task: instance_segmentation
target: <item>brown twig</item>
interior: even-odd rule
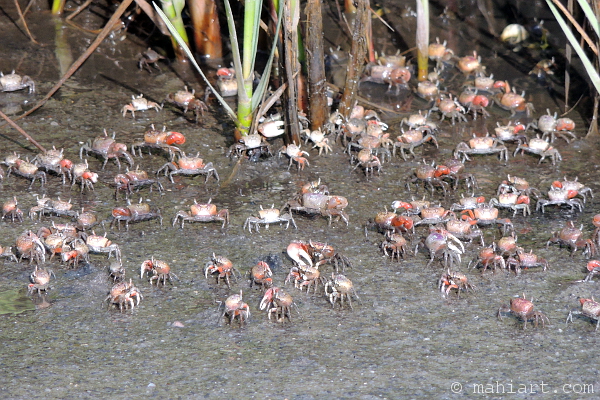
[[[1,117],[6,120],[9,125],[10,125],[20,133],[29,141],[39,149],[44,152],[47,150],[37,142],[18,125],[1,111],[0,112],[0,117]]]
[[[15,4],[15,6],[19,15],[19,19],[22,20],[23,25],[26,32],[32,42],[39,45],[39,44],[34,38],[29,29],[23,14],[19,5],[18,0],[14,0]]]
[[[564,5],[557,0],[552,0],[555,6],[560,9],[567,18],[573,25],[582,37],[586,42],[595,55],[598,56],[598,50],[596,46],[592,41],[585,31],[581,26],[574,18],[572,14],[566,9]]]

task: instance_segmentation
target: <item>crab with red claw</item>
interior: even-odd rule
[[[588,282],[592,281],[593,277],[597,275],[600,275],[600,261],[598,260],[589,260],[586,266],[586,271],[587,269],[588,273],[585,278],[581,281],[578,282]]]
[[[525,130],[525,126],[523,124],[517,123],[514,125],[510,122],[506,125],[500,125],[500,122],[497,122],[497,127],[494,128],[495,136],[497,139],[503,142],[516,142],[520,143],[527,142],[527,136],[519,133]]]
[[[562,157],[560,153],[547,141],[538,137],[534,138],[531,138],[528,143],[519,143],[513,155],[515,157],[520,150],[522,154],[526,152],[537,155],[541,157],[538,164],[541,164],[544,159],[549,157],[552,162],[552,165],[555,165],[557,161],[562,161]]]
[[[107,254],[107,259],[114,255],[115,258],[120,264],[121,260],[121,253],[120,248],[118,244],[113,244],[106,236],[106,232],[103,236],[97,235],[92,230],[92,234],[87,236],[86,241],[90,253],[103,254]]]
[[[230,326],[231,326],[236,318],[239,320],[240,327],[243,327],[250,317],[251,316],[250,309],[247,303],[243,302],[243,294],[241,289],[240,293],[229,296],[225,301],[221,303],[223,308],[223,312],[219,315],[219,321],[226,317]]]
[[[521,194],[534,197],[538,200],[542,193],[536,188],[531,186],[526,179],[519,177],[508,175],[506,180],[501,183],[498,187],[497,192],[498,195],[502,193],[513,192],[521,195]]]
[[[597,331],[600,326],[600,303],[596,302],[592,295],[591,299],[585,298],[581,298],[579,299],[581,307],[581,310],[571,310],[568,315],[565,323],[573,322],[573,315],[582,315],[588,318],[592,321],[596,321],[595,331]]]
[[[182,210],[178,211],[173,220],[173,227],[181,219],[181,228],[183,228],[185,222],[222,222],[222,229],[229,225],[229,213],[228,209],[217,210],[217,206],[211,203],[212,199],[209,199],[207,203],[198,203],[194,199],[194,204],[190,206],[189,212],[184,211]]]
[[[162,184],[156,179],[149,178],[147,172],[139,169],[139,164],[134,171],[126,170],[125,174],[119,174],[114,177],[114,181],[116,186],[115,191],[115,199],[118,199],[118,195],[119,191],[125,191],[126,198],[136,190],[137,192],[144,187],[149,187],[151,193],[154,186],[160,192],[164,191]]]
[[[157,171],[157,175],[164,171],[165,176],[169,175],[170,182],[175,183],[173,176],[176,175],[183,175],[190,176],[205,175],[205,184],[212,175],[218,183],[219,179],[219,175],[214,167],[212,162],[205,163],[204,160],[197,155],[196,157],[191,156],[189,157],[182,153],[182,155],[177,162],[170,162],[165,164]]]
[[[98,182],[99,177],[97,173],[90,170],[87,159],[82,163],[77,163],[72,165],[71,172],[71,189],[79,182],[81,189],[81,194],[86,188],[89,192],[94,190],[94,184]]]
[[[506,269],[506,263],[504,257],[496,253],[496,245],[492,244],[491,246],[485,247],[480,250],[477,257],[470,261],[468,268],[476,269],[477,268],[482,267],[482,273],[488,269],[492,269],[495,271],[498,266],[503,269]]]
[[[154,125],[151,125],[151,129],[147,130],[144,134],[144,140],[131,145],[131,151],[134,156],[136,153],[142,158],[142,149],[155,149],[167,151],[170,161],[174,160],[175,155],[181,156],[182,152],[176,145],[180,145],[185,143],[186,139],[182,133],[170,131],[166,131],[166,127],[163,126],[163,131],[154,128]]]
[[[476,221],[468,221],[457,219],[452,213],[452,218],[446,222],[446,230],[453,235],[459,239],[465,241],[472,242],[473,239],[479,239],[481,246],[484,246],[484,239],[483,232],[479,229],[474,229],[473,227],[476,223]]]
[[[531,211],[529,206],[530,202],[529,196],[523,194],[519,194],[514,192],[506,192],[498,194],[498,198],[494,198],[490,199],[490,205],[500,208],[507,208],[513,211],[513,217],[521,210],[524,216],[530,215]]]
[[[507,163],[508,159],[508,150],[504,144],[499,140],[488,135],[481,137],[479,137],[475,136],[467,142],[460,142],[456,147],[454,151],[454,157],[459,159],[462,158],[462,162],[470,161],[469,155],[483,155],[498,154],[501,162]]]
[[[563,181],[555,181],[552,183],[552,187],[566,190],[570,190],[577,191],[578,195],[582,197],[583,202],[586,203],[588,193],[592,199],[594,197],[593,193],[591,188],[586,186],[578,181],[578,176],[574,180],[568,181],[566,175]]]
[[[111,289],[107,297],[104,299],[103,304],[107,303],[109,308],[113,305],[118,306],[120,311],[122,312],[128,308],[134,309],[134,307],[139,305],[140,301],[143,297],[140,291],[133,284],[131,278],[129,282],[124,281],[116,283]]]
[[[423,161],[423,164],[421,164],[414,170],[413,175],[409,176],[406,180],[405,185],[410,192],[410,184],[422,183],[427,189],[428,187],[433,195],[436,187],[442,188],[445,197],[446,196],[450,187],[448,183],[441,179],[439,174],[437,174],[437,170],[434,166],[434,162],[430,165]]]
[[[250,161],[257,162],[263,154],[270,156],[273,155],[269,144],[264,136],[257,134],[250,134],[241,138],[238,143],[234,143],[229,149],[226,155],[229,157],[234,157],[232,156],[240,157],[244,155],[248,157]]]
[[[571,123],[574,130],[574,122],[567,118],[556,119],[558,113],[551,114],[549,109],[547,109],[547,114],[540,117],[535,125],[542,134],[542,139],[550,138],[550,143],[554,143],[557,135],[568,143],[572,140],[576,140],[577,138],[573,132],[569,128]]]
[[[278,287],[272,287],[266,291],[259,305],[260,310],[267,310],[269,321],[272,315],[277,322],[284,323],[286,318],[291,322],[291,307],[296,305],[294,304],[292,296],[287,293],[282,289]]]
[[[462,219],[469,221],[476,221],[477,226],[484,226],[497,225],[502,228],[503,236],[509,231],[514,231],[514,227],[510,219],[504,218],[498,218],[499,212],[497,208],[491,205],[481,204],[478,207],[472,210],[465,210],[461,212],[462,216]]]
[[[126,116],[127,112],[131,112],[133,118],[135,118],[135,111],[145,111],[151,109],[155,109],[158,113],[162,108],[162,106],[156,102],[150,101],[143,97],[143,94],[136,97],[132,94],[132,101],[121,109],[124,118]]]
[[[567,221],[564,228],[557,232],[553,232],[552,237],[548,239],[546,246],[547,249],[550,244],[559,244],[560,248],[564,246],[568,248],[572,257],[574,253],[582,247],[584,256],[593,257],[597,253],[596,244],[590,239],[583,239],[583,223],[579,229],[575,227],[573,221]]]
[[[15,195],[12,200],[8,200],[3,203],[2,210],[2,220],[9,218],[14,224],[15,221],[19,222],[23,222],[23,213],[18,207],[18,201]]]
[[[514,117],[518,113],[525,113],[528,117],[535,111],[532,103],[526,102],[525,97],[525,91],[518,95],[513,87],[511,91],[509,83],[504,81],[504,84],[500,85],[505,91],[496,94],[493,99],[494,103],[503,109],[511,112],[511,117]]]
[[[298,199],[294,199],[289,201],[284,205],[283,209],[292,212],[301,212],[310,215],[320,215],[329,218],[329,226],[331,224],[333,217],[337,217],[338,220],[342,219],[348,226],[349,222],[348,214],[344,210],[348,205],[348,201],[345,197],[325,195],[321,193],[305,193]]]
[[[178,279],[176,275],[172,272],[170,266],[164,261],[155,259],[153,256],[150,260],[146,260],[141,264],[140,273],[140,278],[143,278],[145,273],[150,276],[150,281],[151,285],[156,281],[157,286],[162,280],[163,286],[167,284],[166,283],[167,279],[172,285],[172,278]]]
[[[265,228],[268,229],[270,224],[277,223],[285,223],[288,230],[291,221],[293,227],[297,229],[297,226],[290,211],[282,214],[279,209],[274,208],[273,204],[271,208],[265,209],[261,206],[258,217],[252,216],[248,217],[243,226],[245,230],[247,226],[250,233],[252,232],[252,226],[259,233],[259,225],[265,225]]]
[[[467,190],[471,190],[473,196],[474,192],[478,187],[477,181],[474,175],[465,172],[465,164],[456,158],[451,158],[436,167],[435,176],[440,179],[444,180],[448,180],[452,187],[453,190],[457,190],[461,181],[463,182]]]
[[[195,122],[198,123],[201,116],[204,116],[204,114],[208,109],[207,105],[202,101],[200,99],[196,98],[194,89],[190,92],[186,86],[184,86],[184,90],[180,90],[173,94],[167,94],[166,101],[174,104],[179,107],[183,109],[183,115],[185,115],[188,110],[193,110],[195,117]]]
[[[453,212],[444,208],[440,206],[429,206],[421,209],[420,215],[421,219],[415,222],[414,226],[424,225],[425,224],[430,225],[434,225],[447,222],[448,221],[455,216]]]
[[[39,170],[54,174],[62,177],[63,186],[66,182],[67,177],[72,181],[71,170],[73,163],[69,160],[64,158],[63,149],[58,150],[54,147],[53,148],[37,155],[32,161],[38,168]]]
[[[15,73],[15,69],[9,74],[4,75],[1,71],[0,74],[0,92],[10,92],[20,90],[25,88],[29,88],[29,93],[35,93],[35,83],[30,77],[25,75],[21,76]]]
[[[451,272],[449,268],[446,273],[442,274],[438,282],[438,289],[442,292],[444,296],[448,296],[453,289],[456,289],[457,297],[460,298],[460,291],[466,292],[469,290],[475,291],[475,287],[469,282],[467,276],[457,271],[453,271]]]
[[[332,308],[335,308],[336,303],[340,303],[340,310],[344,308],[344,300],[346,300],[351,310],[353,309],[351,298],[352,295],[360,300],[353,285],[352,281],[342,274],[338,274],[332,273],[332,278],[325,284],[324,288],[326,297],[327,297],[332,305]]]
[[[531,268],[542,267],[545,272],[548,268],[548,261],[543,258],[538,256],[531,251],[527,253],[522,249],[518,247],[516,257],[509,257],[506,261],[506,265],[509,270],[513,270],[516,275],[520,275],[522,270]]]
[[[131,168],[134,164],[133,157],[127,150],[127,146],[124,144],[116,142],[115,137],[115,133],[113,133],[112,137],[109,137],[105,128],[104,130],[104,135],[96,137],[93,141],[89,141],[80,148],[79,154],[81,159],[83,159],[83,152],[85,151],[87,156],[91,153],[101,158],[103,162],[102,167],[103,170],[110,159],[114,159],[119,169],[121,168],[120,158],[124,158]]]
[[[149,204],[142,202],[141,198],[139,203],[133,204],[129,201],[127,207],[118,207],[113,209],[111,215],[112,220],[110,224],[111,229],[115,224],[120,231],[121,226],[121,222],[124,222],[127,232],[129,229],[129,224],[156,219],[158,219],[162,227],[162,217],[160,209],[152,211]]]
[[[392,260],[397,259],[395,260],[400,261],[400,258],[404,259],[404,255],[408,252],[408,243],[406,239],[399,233],[387,232],[384,240],[380,246],[381,249],[385,255],[391,257]]]
[[[62,252],[62,261],[74,268],[82,261],[89,264],[89,248],[85,242],[81,239],[75,239],[68,244],[63,247]]]
[[[486,201],[484,196],[469,196],[465,197],[462,193],[458,203],[453,203],[449,210],[456,211],[473,210]]]
[[[579,212],[583,212],[583,203],[581,199],[577,198],[578,192],[574,190],[570,190],[558,188],[553,188],[548,191],[548,199],[540,198],[537,203],[536,207],[536,211],[541,210],[543,214],[545,211],[545,207],[549,205],[554,205],[558,206],[567,205],[569,206],[571,211],[577,210],[578,208]]]
[[[463,243],[455,236],[442,228],[430,228],[430,232],[428,236],[420,241],[415,247],[415,255],[418,254],[419,247],[424,247],[428,250],[430,258],[429,262],[427,264],[427,268],[434,262],[436,258],[441,258],[445,267],[450,268],[456,263],[460,264],[461,260],[461,256],[465,251]]]
[[[413,150],[417,147],[422,145],[427,142],[433,143],[438,149],[439,147],[436,137],[428,130],[424,131],[420,129],[410,129],[397,137],[397,142],[394,143],[392,153],[395,157],[397,148],[405,162],[407,160],[405,152],[406,151],[414,157],[417,157]]]
[[[377,156],[373,154],[371,149],[361,149],[356,156],[352,155],[351,163],[355,163],[354,166],[353,171],[360,167],[364,170],[367,180],[373,177],[376,171],[379,176],[381,172],[381,161]]]
[[[307,159],[303,155],[309,156],[309,153],[300,149],[301,145],[297,145],[293,143],[291,143],[286,146],[284,146],[278,151],[279,159],[283,153],[288,156],[290,160],[289,162],[288,169],[289,170],[294,162],[296,162],[298,170],[299,171],[304,169],[305,165],[308,166],[310,165]]]
[[[211,260],[205,264],[204,271],[205,278],[208,278],[208,274],[216,276],[217,284],[219,284],[220,280],[223,279],[227,285],[228,288],[231,288],[230,277],[231,277],[235,280],[237,280],[235,273],[239,273],[230,260],[225,257],[221,256],[217,256],[213,253]]]
[[[37,291],[40,295],[42,291],[45,292],[50,288],[49,286],[50,280],[53,275],[56,279],[54,272],[50,269],[36,267],[29,277],[30,283],[28,286],[28,294],[31,294]]]
[[[430,111],[439,111],[441,115],[440,121],[444,121],[445,117],[451,119],[452,125],[455,125],[456,121],[461,122],[467,122],[467,118],[465,116],[466,111],[464,107],[458,101],[458,100],[451,95],[447,96],[449,97],[444,97],[438,100],[436,105]]]
[[[249,273],[250,288],[255,285],[260,285],[263,291],[273,286],[273,282],[272,278],[273,274],[271,269],[269,265],[264,261],[260,261],[255,265],[253,266]]]
[[[523,329],[526,329],[528,321],[534,321],[534,325],[536,329],[541,321],[542,327],[545,327],[545,323],[549,323],[549,320],[545,314],[534,309],[534,305],[532,300],[527,300],[524,293],[523,297],[511,298],[509,306],[505,305],[500,307],[497,312],[497,317],[500,321],[505,313],[511,313],[524,322]]]

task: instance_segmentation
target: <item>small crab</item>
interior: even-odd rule
[[[404,258],[404,254],[408,251],[407,240],[399,233],[393,233],[387,232],[385,240],[381,243],[380,247],[386,256],[390,256],[392,260],[396,259],[399,262],[401,257]]]
[[[252,228],[253,226],[257,233],[259,230],[259,225],[265,225],[266,229],[268,229],[270,224],[275,223],[286,223],[286,229],[289,229],[290,221],[297,230],[297,226],[295,222],[291,213],[287,213],[281,214],[280,210],[275,208],[274,209],[274,204],[271,208],[265,209],[261,206],[258,217],[252,216],[248,217],[243,226],[244,230],[247,226],[250,232],[252,232]]]
[[[502,142],[519,142],[519,143],[528,141],[526,135],[518,133],[525,130],[525,125],[518,123],[514,125],[510,121],[508,125],[500,125],[500,122],[497,122],[497,127],[494,127],[495,137]]]
[[[396,149],[399,149],[401,155],[406,162],[406,156],[405,151],[406,151],[416,157],[413,149],[427,142],[431,142],[438,148],[439,148],[437,140],[435,136],[427,129],[424,134],[423,130],[419,129],[410,129],[397,137],[397,142],[394,143],[392,153],[395,157]]]
[[[430,111],[423,113],[420,109],[417,114],[412,114],[406,117],[401,120],[401,128],[405,124],[411,129],[429,129],[433,131],[437,129],[437,124],[429,120]]]
[[[561,161],[562,157],[558,151],[558,150],[551,146],[549,142],[543,139],[537,137],[535,138],[531,138],[528,143],[524,144],[519,144],[516,149],[513,155],[514,157],[520,150],[523,154],[525,152],[537,155],[541,157],[538,163],[539,164],[547,157],[551,159],[553,165],[555,165],[557,161]]]
[[[460,264],[461,260],[461,256],[465,251],[463,243],[455,236],[444,229],[440,228],[430,228],[430,232],[428,236],[415,246],[415,254],[417,254],[420,246],[426,247],[429,252],[430,259],[426,267],[428,267],[433,263],[436,258],[442,258],[445,267],[452,267],[456,263]]]
[[[391,66],[378,64],[380,65],[371,65],[366,76],[362,78],[360,82],[370,82],[382,84],[388,84],[388,92],[391,92],[392,87],[394,87],[396,95],[398,95],[401,88],[406,88],[411,76],[410,70],[406,67],[397,65]]]
[[[160,209],[152,211],[149,204],[143,202],[140,197],[140,202],[136,204],[132,204],[128,200],[128,205],[125,207],[118,207],[113,209],[111,214],[112,218],[111,225],[110,223],[111,229],[115,224],[120,229],[122,220],[125,222],[126,231],[129,229],[129,224],[149,220],[158,219],[162,227],[162,217]]]
[[[115,260],[108,265],[109,276],[113,281],[113,283],[122,282],[125,278],[125,269],[119,261]]]
[[[558,113],[551,114],[549,109],[547,109],[547,114],[540,117],[537,122],[537,128],[542,134],[542,139],[550,138],[550,143],[554,143],[556,135],[560,137],[568,143],[572,140],[576,140],[577,138],[571,130],[574,129],[574,122],[567,118],[556,119]],[[569,120],[569,122],[564,120]],[[572,129],[568,129],[572,127]]]
[[[470,242],[474,239],[478,238],[482,246],[484,245],[484,239],[483,232],[479,229],[474,229],[473,226],[476,222],[474,221],[468,221],[457,219],[453,216],[451,219],[446,222],[446,230],[453,235],[461,240]]]
[[[222,97],[229,97],[234,96],[238,94],[238,84],[236,79],[235,68],[230,68],[222,67],[217,70],[217,86]]]
[[[365,171],[366,178],[369,179],[369,175],[372,178],[376,170],[378,176],[381,172],[381,161],[376,155],[372,154],[371,149],[361,149],[356,156],[357,157],[352,157],[353,163],[356,159],[356,163],[353,169],[354,170],[360,167]]]
[[[83,163],[77,163],[72,165],[71,172],[71,189],[78,181],[81,186],[81,193],[83,193],[84,189],[94,191],[94,184],[98,182],[98,173],[90,171],[87,159],[85,159]]]
[[[332,278],[325,285],[325,294],[334,308],[337,302],[339,301],[341,310],[344,306],[344,300],[345,298],[351,310],[353,308],[351,298],[353,294],[358,300],[359,298],[353,285],[352,281],[342,274],[338,274],[332,273]]]
[[[408,177],[405,184],[408,190],[410,190],[410,184],[423,183],[425,187],[430,189],[432,194],[434,193],[436,187],[441,187],[445,196],[449,189],[448,183],[441,179],[437,173],[437,171],[432,162],[432,165],[428,164],[425,161],[421,164],[414,170],[413,175]]]
[[[326,155],[333,150],[328,144],[329,140],[319,127],[319,129],[311,131],[310,129],[306,129],[301,132],[305,134],[305,145],[310,140],[314,144],[313,149],[318,148],[319,156],[324,151]]]
[[[196,123],[198,123],[199,119],[208,109],[207,105],[202,101],[196,98],[194,89],[190,92],[186,86],[184,86],[184,90],[177,91],[175,94],[167,94],[166,101],[174,104],[183,109],[184,116],[188,110],[192,110],[194,112],[195,118]]]
[[[81,239],[77,239],[70,242],[69,245],[65,245],[62,249],[62,261],[74,267],[78,265],[82,261],[89,263],[89,248],[85,242]]]
[[[532,301],[526,299],[523,293],[523,297],[511,298],[509,306],[504,305],[499,308],[497,312],[497,318],[501,320],[504,313],[512,313],[524,322],[523,329],[526,329],[528,321],[534,320],[534,325],[536,329],[541,321],[543,328],[546,322],[550,323],[549,320],[544,313],[534,310],[534,305]]]
[[[35,83],[30,77],[25,75],[23,76],[17,75],[13,69],[12,73],[5,75],[0,71],[0,91],[4,92],[8,92],[20,90],[25,88],[29,88],[29,93],[35,93]]]
[[[30,209],[28,214],[31,219],[33,219],[37,216],[41,220],[42,215],[51,215],[64,216],[74,218],[78,217],[78,212],[73,209],[73,205],[71,202],[71,200],[67,201],[60,200],[60,198],[53,200],[47,197],[38,198],[37,199],[37,205],[31,208]]]
[[[115,133],[113,133],[112,137],[109,137],[105,128],[104,131],[104,135],[96,137],[93,141],[89,141],[80,148],[80,159],[83,159],[83,152],[85,151],[87,156],[90,152],[100,157],[103,160],[102,169],[104,169],[109,159],[114,159],[120,169],[121,166],[119,158],[124,158],[131,168],[134,164],[132,155],[127,150],[127,146],[124,144],[116,142],[115,137]]]
[[[593,321],[596,321],[596,326],[595,331],[597,331],[600,325],[600,303],[596,302],[593,297],[591,299],[583,298],[579,299],[581,306],[581,310],[574,310],[570,311],[566,320],[566,323],[573,322],[573,315],[582,315],[589,318]]]
[[[307,295],[311,289],[314,285],[314,293],[316,293],[319,285],[319,283],[324,284],[324,280],[320,273],[319,268],[299,263],[298,265],[291,268],[284,282],[286,284],[293,279],[295,288],[299,289],[302,291],[305,286],[307,289]]]
[[[417,85],[416,94],[420,97],[429,102],[433,102],[438,99],[440,94],[439,85],[439,75],[436,75],[436,70],[428,75],[428,79],[423,81],[419,81]]]
[[[525,112],[528,117],[534,110],[533,104],[526,102],[525,97],[525,91],[518,95],[513,87],[512,91],[508,82],[504,82],[503,86],[504,92],[497,93],[494,97],[494,103],[503,109],[511,112],[511,117],[515,116],[517,112]]]
[[[523,194],[519,194],[514,192],[507,192],[505,193],[500,193],[497,199],[495,198],[490,199],[490,205],[501,208],[507,208],[513,211],[513,217],[520,211],[522,211],[524,217],[531,214],[529,203],[530,205],[530,200],[529,196]]]
[[[121,190],[125,191],[127,197],[128,195],[133,193],[134,189],[138,191],[141,188],[146,186],[150,187],[150,192],[155,186],[159,192],[165,191],[162,185],[157,179],[150,179],[147,172],[139,169],[139,164],[136,169],[132,171],[127,170],[124,174],[119,174],[114,177],[114,181],[116,186],[115,193],[115,198],[119,197],[117,193]]]
[[[228,297],[223,304],[223,311],[219,318],[220,320],[224,317],[228,318],[229,325],[232,325],[234,320],[237,318],[241,327],[245,324],[250,317],[251,313],[249,307],[247,303],[243,302],[242,298],[243,294],[241,290],[239,294],[235,294]]]
[[[143,94],[136,97],[132,94],[132,102],[124,106],[121,110],[124,118],[129,110],[131,113],[133,118],[135,118],[135,111],[143,111],[148,110],[154,108],[158,113],[163,107],[156,102],[150,101],[143,97]]]
[[[44,263],[46,258],[45,256],[46,252],[45,247],[38,236],[30,230],[28,230],[16,238],[16,247],[20,262],[24,259],[29,259],[30,264],[34,262],[37,264]]]
[[[10,176],[10,174],[14,174],[22,177],[31,181],[29,188],[32,187],[36,179],[39,179],[41,188],[43,188],[46,182],[46,173],[38,168],[39,167],[32,163],[28,160],[24,160],[17,158],[14,162],[14,164],[10,165],[7,170],[7,176]]]
[[[205,184],[211,176],[214,176],[218,183],[219,180],[219,176],[216,169],[214,167],[212,162],[205,163],[203,159],[199,157],[199,153],[195,157],[191,156],[187,157],[183,152],[182,155],[177,162],[170,162],[165,164],[157,171],[157,175],[164,171],[165,176],[169,175],[170,182],[175,183],[173,176],[176,175],[184,175],[189,176],[206,175]]]
[[[279,151],[279,158],[283,154],[287,155],[290,159],[288,169],[289,170],[294,162],[296,162],[298,170],[303,170],[305,165],[309,166],[310,165],[308,161],[303,155],[309,156],[309,153],[301,150],[301,145],[297,145],[293,143],[291,143],[286,146],[283,146]]]
[[[491,246],[482,248],[479,252],[477,258],[474,258],[469,264],[469,270],[471,267],[475,269],[481,267],[483,268],[482,272],[485,272],[489,268],[493,268],[495,270],[498,265],[503,269],[506,269],[506,264],[504,258],[500,255],[496,253],[496,245]]]
[[[23,222],[23,213],[18,207],[18,201],[15,195],[12,200],[8,200],[3,203],[2,210],[2,221],[6,218],[10,218],[13,223],[15,222],[15,218],[18,222]]]
[[[30,294],[36,291],[39,295],[42,291],[46,292],[49,288],[50,280],[52,276],[56,277],[53,271],[43,268],[39,268],[36,266],[34,270],[30,275],[29,279],[31,283],[28,286],[28,293]]]
[[[92,234],[87,236],[86,241],[90,253],[107,254],[109,259],[113,254],[116,260],[120,263],[121,259],[121,253],[120,248],[117,244],[113,244],[106,236],[106,232],[103,236],[97,235],[93,231]]]
[[[449,97],[445,97],[440,99],[437,103],[432,109],[432,111],[439,111],[441,114],[440,122],[447,118],[451,119],[452,125],[455,125],[456,121],[461,122],[467,122],[465,115],[466,111],[459,101],[450,94]]]
[[[287,293],[282,289],[278,287],[272,287],[266,291],[259,305],[260,310],[267,310],[269,321],[274,314],[276,322],[284,323],[287,316],[288,321],[291,321],[291,308],[294,304],[292,296]]]
[[[283,208],[296,212],[302,212],[311,215],[319,214],[329,218],[329,224],[331,224],[333,217],[341,218],[348,226],[349,222],[349,218],[347,214],[344,210],[348,205],[348,202],[346,198],[341,196],[332,196],[319,193],[304,193],[300,198],[289,201]]]
[[[163,286],[165,285],[167,280],[172,284],[172,277],[177,278],[175,274],[171,272],[170,266],[164,261],[155,259],[153,256],[150,260],[146,260],[141,264],[140,273],[140,278],[144,278],[143,277],[145,273],[151,275],[150,280],[151,285],[155,280],[157,287],[162,279]]]
[[[598,260],[589,260],[586,266],[588,273],[583,281],[583,282],[587,282],[592,281],[593,277],[597,275],[600,275],[600,261]]]
[[[153,124],[151,128],[144,133],[144,141],[138,142],[131,145],[131,151],[134,156],[136,153],[142,158],[142,149],[157,149],[166,151],[169,156],[169,160],[172,162],[176,154],[180,156],[182,155],[182,151],[175,145],[180,145],[185,143],[186,139],[182,133],[169,131],[168,133],[163,125],[163,131],[155,129]]]
[[[543,214],[545,211],[545,207],[549,205],[555,205],[559,206],[566,205],[570,206],[570,210],[573,211],[577,209],[581,212],[583,212],[583,203],[581,199],[577,198],[578,192],[575,190],[570,190],[558,188],[553,188],[548,191],[548,199],[540,198],[537,203],[536,207],[536,211],[541,210]]]
[[[514,176],[508,175],[506,180],[503,181],[499,186],[497,190],[497,194],[512,192],[516,193],[520,195],[522,194],[539,198],[542,193],[536,188],[531,186],[528,181],[523,178],[518,177]]]
[[[485,202],[485,197],[481,196],[470,196],[466,197],[462,193],[458,203],[453,203],[450,209],[452,211],[474,210],[476,208],[481,204]]]
[[[223,278],[229,289],[231,287],[230,282],[230,277],[236,278],[235,273],[237,273],[237,269],[235,268],[230,260],[221,256],[217,257],[214,252],[210,260],[212,261],[206,263],[204,269],[205,278],[208,278],[208,275],[216,275],[217,281],[218,285],[220,281]]]
[[[307,243],[299,240],[293,240],[288,246],[286,250],[289,257],[299,266],[304,269],[305,261],[311,266],[318,268],[322,265],[328,263],[332,264],[337,272],[341,266],[344,271],[346,266],[351,267],[352,264],[348,258],[336,251],[334,247],[330,244],[311,240]]]
[[[249,273],[250,283],[250,288],[254,285],[260,285],[263,290],[267,289],[273,285],[272,275],[273,275],[272,271],[268,264],[264,261],[260,261],[252,267]]]
[[[502,227],[503,235],[508,231],[514,231],[513,225],[510,219],[504,218],[498,218],[499,212],[497,208],[491,205],[481,204],[477,208],[470,210],[466,210],[462,211],[462,219],[469,221],[474,220],[480,226],[488,226],[496,224]]]
[[[47,172],[51,172],[56,175],[62,176],[63,186],[66,182],[67,176],[72,181],[71,170],[73,163],[69,160],[64,158],[63,153],[63,149],[58,150],[54,147],[53,148],[37,155],[32,161],[40,170]]]
[[[227,156],[234,156],[241,157],[242,155],[246,155],[250,161],[257,161],[264,154],[272,156],[271,149],[269,144],[264,136],[257,134],[250,134],[252,135],[243,136],[239,141],[239,142],[232,145],[227,152]]]
[[[454,152],[454,158],[462,158],[462,162],[470,160],[469,155],[481,155],[494,154],[498,153],[500,161],[508,162],[508,150],[504,144],[496,138],[491,137],[489,136],[479,137],[475,136],[467,142],[462,142],[457,145]]]
[[[139,55],[138,60],[138,67],[140,70],[145,69],[149,72],[152,73],[151,65],[159,71],[161,70],[158,64],[158,60],[167,59],[149,47],[148,49]]]
[[[592,189],[579,182],[577,176],[574,180],[568,181],[566,175],[563,181],[555,181],[551,184],[553,188],[558,188],[566,190],[572,190],[577,191],[578,195],[582,197],[584,203],[586,202],[588,193],[593,199],[593,194]]]
[[[140,291],[133,284],[131,278],[129,282],[124,281],[116,283],[111,289],[107,297],[104,299],[103,304],[107,302],[109,309],[111,305],[118,306],[121,312],[128,307],[132,309],[138,304],[143,297]]]
[[[173,220],[173,227],[181,219],[181,228],[183,228],[185,222],[203,222],[222,221],[222,228],[229,224],[229,214],[228,209],[217,210],[217,208],[214,204],[210,204],[212,199],[209,199],[207,203],[198,203],[194,199],[194,204],[190,206],[190,212],[182,211],[183,210],[178,211]]]
[[[441,276],[438,282],[438,286],[441,292],[447,297],[452,289],[456,289],[457,293],[457,297],[460,297],[460,292],[462,291],[475,290],[475,287],[471,284],[470,284],[466,275],[456,271],[451,272],[448,268],[447,273],[445,273]]]
[[[477,55],[477,51],[473,51],[473,55],[470,55],[459,58],[459,59],[456,65],[458,69],[466,75],[474,74],[482,72],[486,69],[481,63],[481,57]]]
[[[520,248],[518,248],[516,257],[509,257],[506,261],[506,265],[508,269],[513,269],[516,275],[520,275],[522,269],[525,269],[538,267],[542,267],[545,272],[548,267],[548,261],[543,258],[538,256],[531,251],[527,253]]]
[[[553,232],[552,237],[548,239],[546,246],[547,249],[550,244],[558,244],[562,246],[568,247],[572,257],[578,248],[583,248],[583,254],[592,257],[596,254],[596,244],[590,239],[583,239],[583,223],[579,229],[575,227],[573,221],[567,221],[564,228],[559,231]]]

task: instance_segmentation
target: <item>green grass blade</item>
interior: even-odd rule
[[[600,93],[600,77],[597,72],[592,63],[585,53],[585,52],[581,47],[562,16],[554,5],[550,0],[546,0],[549,7],[573,48],[574,48],[581,60],[592,82],[595,87],[597,93]]]
[[[225,0],[225,4],[228,27],[232,51],[232,55],[234,68],[236,74],[236,78],[238,87],[238,100],[244,100],[248,101],[248,96],[244,88],[244,81],[241,58],[235,25],[235,23],[229,0]]]
[[[595,31],[597,36],[600,36],[600,29],[597,17],[591,8],[587,0],[578,0],[578,2],[590,24],[593,28]]]
[[[178,33],[176,29],[161,9],[157,5],[156,3],[153,3],[154,8],[162,20],[164,21],[170,32],[184,51],[194,66],[200,74],[206,83],[208,87],[212,90],[217,99],[225,109],[228,114],[237,125],[237,116],[236,114],[227,103],[225,100],[211,84],[196,61],[192,53],[187,45],[183,39]]]

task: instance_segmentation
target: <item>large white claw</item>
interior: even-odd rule
[[[308,263],[312,268],[313,264],[311,257],[303,247],[303,244],[295,242],[292,242],[287,248],[287,253],[289,257],[297,263],[301,265]],[[306,263],[302,260],[302,259],[306,260]]]

